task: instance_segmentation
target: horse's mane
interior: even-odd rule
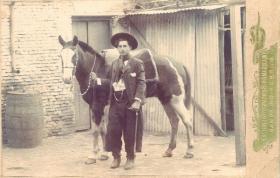
[[[78,43],[80,47],[81,47],[83,51],[86,51],[94,55],[96,54],[98,57],[102,57],[103,59],[103,56],[99,54],[100,53],[95,50],[90,46],[86,43],[82,41],[78,41],[80,42]]]

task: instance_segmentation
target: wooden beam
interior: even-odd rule
[[[200,113],[208,122],[209,123],[210,123],[220,136],[227,137],[227,135],[220,127],[213,118],[211,118],[207,112],[201,107],[201,105],[196,102],[192,96],[191,101],[193,105]]]
[[[219,29],[219,53],[220,71],[220,86],[221,104],[221,118],[222,128],[225,132],[226,130],[226,110],[225,93],[225,76],[224,59],[224,31],[220,31]],[[224,26],[224,13],[222,12],[220,13],[219,14],[219,24],[220,26]]]
[[[245,139],[245,115],[244,110],[245,112],[244,97],[244,88],[243,73],[244,75],[243,66],[242,47],[241,24],[241,20],[240,5],[235,5],[230,7],[230,14],[231,36],[231,42],[232,62],[232,66],[233,88],[233,93],[234,111],[234,115],[235,137],[236,159],[236,165],[246,165]]]

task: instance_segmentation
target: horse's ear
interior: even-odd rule
[[[61,36],[60,34],[58,38],[60,44],[63,46],[64,46],[66,42],[65,42]]]
[[[78,37],[75,35],[73,38],[73,46],[76,46],[78,43]]]

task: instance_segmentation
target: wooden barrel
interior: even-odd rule
[[[38,93],[32,93],[12,92],[8,92],[7,95],[5,118],[5,127],[7,136],[8,146],[16,148],[30,148],[38,146],[42,142],[43,130],[43,113],[41,97]]]

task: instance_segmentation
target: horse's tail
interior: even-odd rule
[[[185,72],[186,78],[185,87],[184,85],[185,89],[185,98],[184,103],[186,107],[187,108],[189,109],[191,102],[191,81],[189,73],[186,67],[184,65],[183,67]]]

